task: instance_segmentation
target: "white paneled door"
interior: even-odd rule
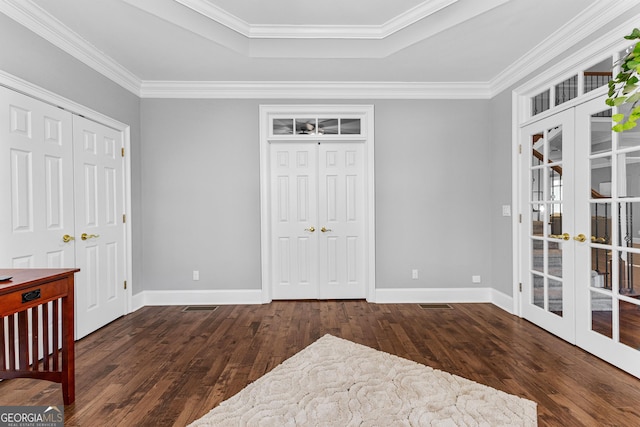
[[[74,233],[72,117],[70,113],[7,89],[0,86],[1,111],[0,132],[0,164],[2,205],[0,219],[0,263],[7,268],[66,268],[75,266],[73,241],[64,239],[65,234],[70,239]]]
[[[4,200],[0,214],[0,266],[11,268],[46,268],[77,267],[82,270],[76,275],[76,338],[79,339],[125,313],[124,277],[126,268],[124,247],[125,233],[123,222],[124,202],[123,159],[121,153],[124,135],[120,132],[8,89],[0,87],[0,194]]]
[[[271,205],[272,230],[273,282],[273,298],[278,299],[318,298],[318,276],[317,211],[318,201],[317,146],[311,143],[291,143],[271,143],[271,193],[273,197]]]
[[[364,204],[364,168],[363,143],[334,141],[322,142],[287,142],[270,142],[272,263],[273,299],[308,299],[363,298],[367,295],[365,285]]]
[[[77,275],[79,282],[83,285],[76,287],[77,338],[82,337],[124,314],[125,304],[124,280],[125,262],[124,240],[125,234],[123,219],[124,205],[123,160],[121,153],[123,145],[122,133],[79,116],[73,116],[75,187],[74,191],[75,197],[76,265],[82,269]]]
[[[320,229],[317,235],[319,248],[319,277],[318,296],[322,299],[347,298],[364,298],[366,292],[364,280],[364,211],[364,169],[363,142],[351,142],[335,143],[325,142],[317,146],[319,154],[318,165],[319,188],[318,201],[318,225]]]

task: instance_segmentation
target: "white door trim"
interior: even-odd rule
[[[374,144],[374,105],[286,105],[260,105],[259,109],[260,123],[260,184],[261,206],[261,259],[262,303],[272,302],[271,233],[271,208],[269,150],[269,142],[280,137],[274,138],[270,133],[270,118],[274,115],[289,115],[293,117],[301,117],[305,115],[312,117],[332,115],[337,118],[347,115],[358,115],[362,117],[361,135],[334,135],[314,136],[314,138],[327,139],[334,137],[344,140],[350,139],[364,141],[365,173],[365,203],[366,208],[365,233],[365,249],[366,299],[370,302],[375,302],[375,213]]]
[[[125,231],[125,253],[127,289],[125,291],[125,313],[132,313],[132,245],[131,238],[132,234],[131,189],[131,171],[130,126],[59,95],[4,71],[0,69],[0,85],[55,106],[62,108],[66,110],[122,132],[124,140],[125,155],[124,159],[125,179],[125,212],[126,216]]]

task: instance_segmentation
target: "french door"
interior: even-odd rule
[[[611,112],[601,96],[522,128],[522,220],[521,275],[523,287],[521,302],[522,316],[545,329],[640,378],[640,277],[640,131],[634,130],[622,133],[611,132]]]
[[[576,193],[576,203],[579,207],[576,212],[576,229],[586,237],[584,241],[576,242],[576,301],[579,308],[577,312],[577,345],[640,378],[640,237],[640,130],[635,129],[621,133],[611,132],[611,110],[604,103],[604,97],[600,97],[576,107],[576,156],[579,162],[575,175],[583,177]]]
[[[354,141],[271,141],[270,146],[271,195],[272,271],[272,295],[274,299],[311,299],[364,298],[366,294],[365,282],[364,207],[364,157],[363,143]]]
[[[0,86],[0,194],[5,201],[0,211],[0,265],[9,268],[81,268],[76,275],[76,340],[126,313],[124,287],[125,271],[125,229],[123,223],[124,203],[123,160],[121,153],[123,134],[118,131]]]
[[[523,201],[522,212],[523,235],[521,252],[522,278],[522,315],[550,332],[570,342],[575,343],[574,255],[574,241],[571,236],[574,226],[575,199],[573,178],[575,169],[573,148],[574,132],[574,115],[571,109],[523,127],[521,131],[522,150],[521,157],[523,175],[521,193]]]

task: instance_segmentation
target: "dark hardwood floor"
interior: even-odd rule
[[[537,402],[539,426],[640,426],[640,380],[547,333],[541,329],[490,304],[453,304],[451,309],[425,309],[416,304],[369,304],[363,301],[278,301],[267,305],[221,306],[214,311],[182,311],[183,307],[146,307],[116,321],[76,343],[76,402],[65,408],[65,426],[183,426],[202,416],[212,408],[325,334],[331,334],[437,368]],[[0,405],[62,405],[61,385],[38,380],[17,379],[0,382]]]

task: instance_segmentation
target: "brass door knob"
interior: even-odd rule
[[[316,230],[315,229],[312,225],[310,228],[306,228],[305,231],[308,231],[312,233]]]
[[[594,243],[606,243],[607,241],[607,239],[603,237],[598,238],[595,236],[591,236],[591,241]]]
[[[91,234],[83,233],[81,236],[81,238],[83,241],[88,239],[95,238],[99,237],[99,235],[95,234]]]
[[[332,231],[332,229],[328,229],[324,227],[322,227],[320,231],[324,233],[327,232]]]
[[[578,235],[573,237],[574,240],[581,242],[585,242],[586,240],[586,236],[584,234],[580,234]]]
[[[62,238],[63,242],[67,243],[73,240],[75,240],[75,237],[71,236],[67,234],[65,234]]]
[[[570,235],[567,233],[563,233],[562,235],[558,235],[550,234],[549,237],[552,238],[567,240],[571,239],[570,238]]]

